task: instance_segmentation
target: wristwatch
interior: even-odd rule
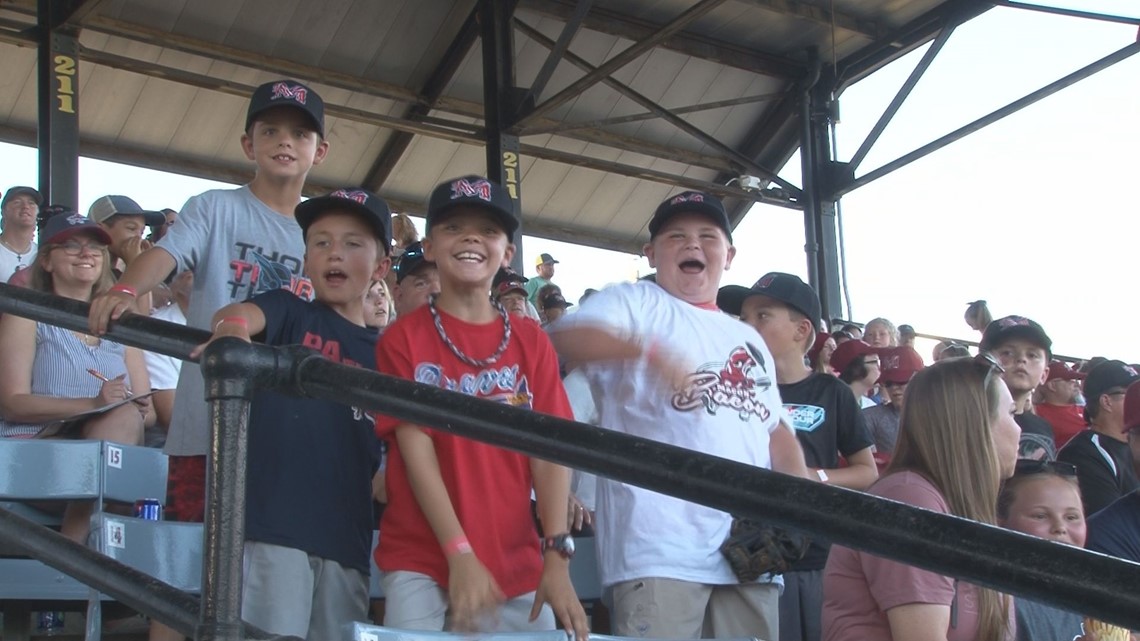
[[[575,552],[575,546],[573,537],[568,533],[558,535],[544,538],[542,542],[542,551],[555,550],[565,559],[569,559],[573,557]]]
[[[816,472],[819,479],[822,483],[826,483],[829,481],[829,477],[824,469],[817,469]]]

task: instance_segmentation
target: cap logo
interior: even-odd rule
[[[686,192],[675,197],[670,201],[670,205],[677,205],[688,202],[704,203],[704,195],[697,192]]]
[[[1007,328],[1017,326],[1027,326],[1031,323],[1028,318],[1017,316],[1010,316],[1000,319],[998,322],[1000,327]]]
[[[351,190],[339,189],[329,194],[330,197],[349,200],[356,202],[361,205],[365,205],[368,198],[368,194],[361,190]]]
[[[771,286],[771,285],[776,278],[776,276],[771,274],[770,275],[766,275],[756,282],[753,287],[755,289],[765,289]]]
[[[492,185],[488,180],[484,179],[474,181],[470,181],[466,179],[459,179],[451,182],[451,199],[476,197],[487,202],[491,202],[492,198]]]
[[[87,218],[77,213],[76,213],[69,216],[66,220],[69,226],[82,225],[88,223],[89,221]]]
[[[898,369],[901,365],[901,359],[899,355],[895,354],[886,357],[885,359],[881,357],[881,369]]]
[[[271,100],[286,99],[291,100],[303,105],[307,103],[307,88],[298,85],[294,85],[284,82],[278,82],[273,85]]]
[[[1130,376],[1134,377],[1138,376],[1136,369],[1129,365],[1125,365],[1122,369]]]

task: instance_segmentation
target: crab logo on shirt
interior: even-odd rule
[[[712,416],[723,406],[738,413],[740,420],[747,421],[752,415],[766,421],[770,416],[770,411],[758,396],[772,387],[772,381],[766,370],[766,363],[762,352],[752,344],[733,349],[724,361],[707,363],[687,377],[682,388],[672,397],[672,406],[679,411],[689,411],[702,408]]]

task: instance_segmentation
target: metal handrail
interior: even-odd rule
[[[209,398],[230,408],[214,410],[212,450],[230,469],[210,463],[212,476],[231,498],[245,492],[239,457],[229,456],[220,446],[222,436],[232,440],[241,430],[230,429],[226,421],[256,388],[271,387],[283,392],[335,401],[457,434],[718,509],[803,531],[818,540],[850,547],[1019,596],[1023,596],[1134,629],[1140,629],[1140,564],[1134,563],[861,493],[797,478],[729,460],[334,363],[302,348],[276,348],[224,338],[209,345],[201,362]],[[133,346],[185,358],[204,333],[141,316],[128,316],[114,324],[107,337]],[[0,284],[0,310],[83,331],[86,326],[86,305]],[[204,574],[203,601],[218,600],[224,586],[227,599],[241,599],[232,586],[233,576],[217,576],[215,585]],[[211,618],[204,607],[199,631],[233,631],[232,621]],[[227,504],[213,484],[207,510],[236,516],[233,502]],[[212,552],[222,557],[237,558],[237,581],[240,586],[240,537],[238,545]],[[232,615],[234,603],[218,607]],[[220,633],[209,638],[233,638]],[[223,544],[207,542],[207,549]]]

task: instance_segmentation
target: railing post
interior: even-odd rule
[[[254,373],[248,360],[239,357],[251,347],[238,339],[221,339],[208,347],[201,361],[201,369],[205,382],[206,400],[209,404],[210,435],[206,481],[207,492],[204,525],[204,546],[200,618],[195,637],[199,641],[241,641],[244,637],[241,614],[245,509],[245,474],[249,412],[254,391]]]

